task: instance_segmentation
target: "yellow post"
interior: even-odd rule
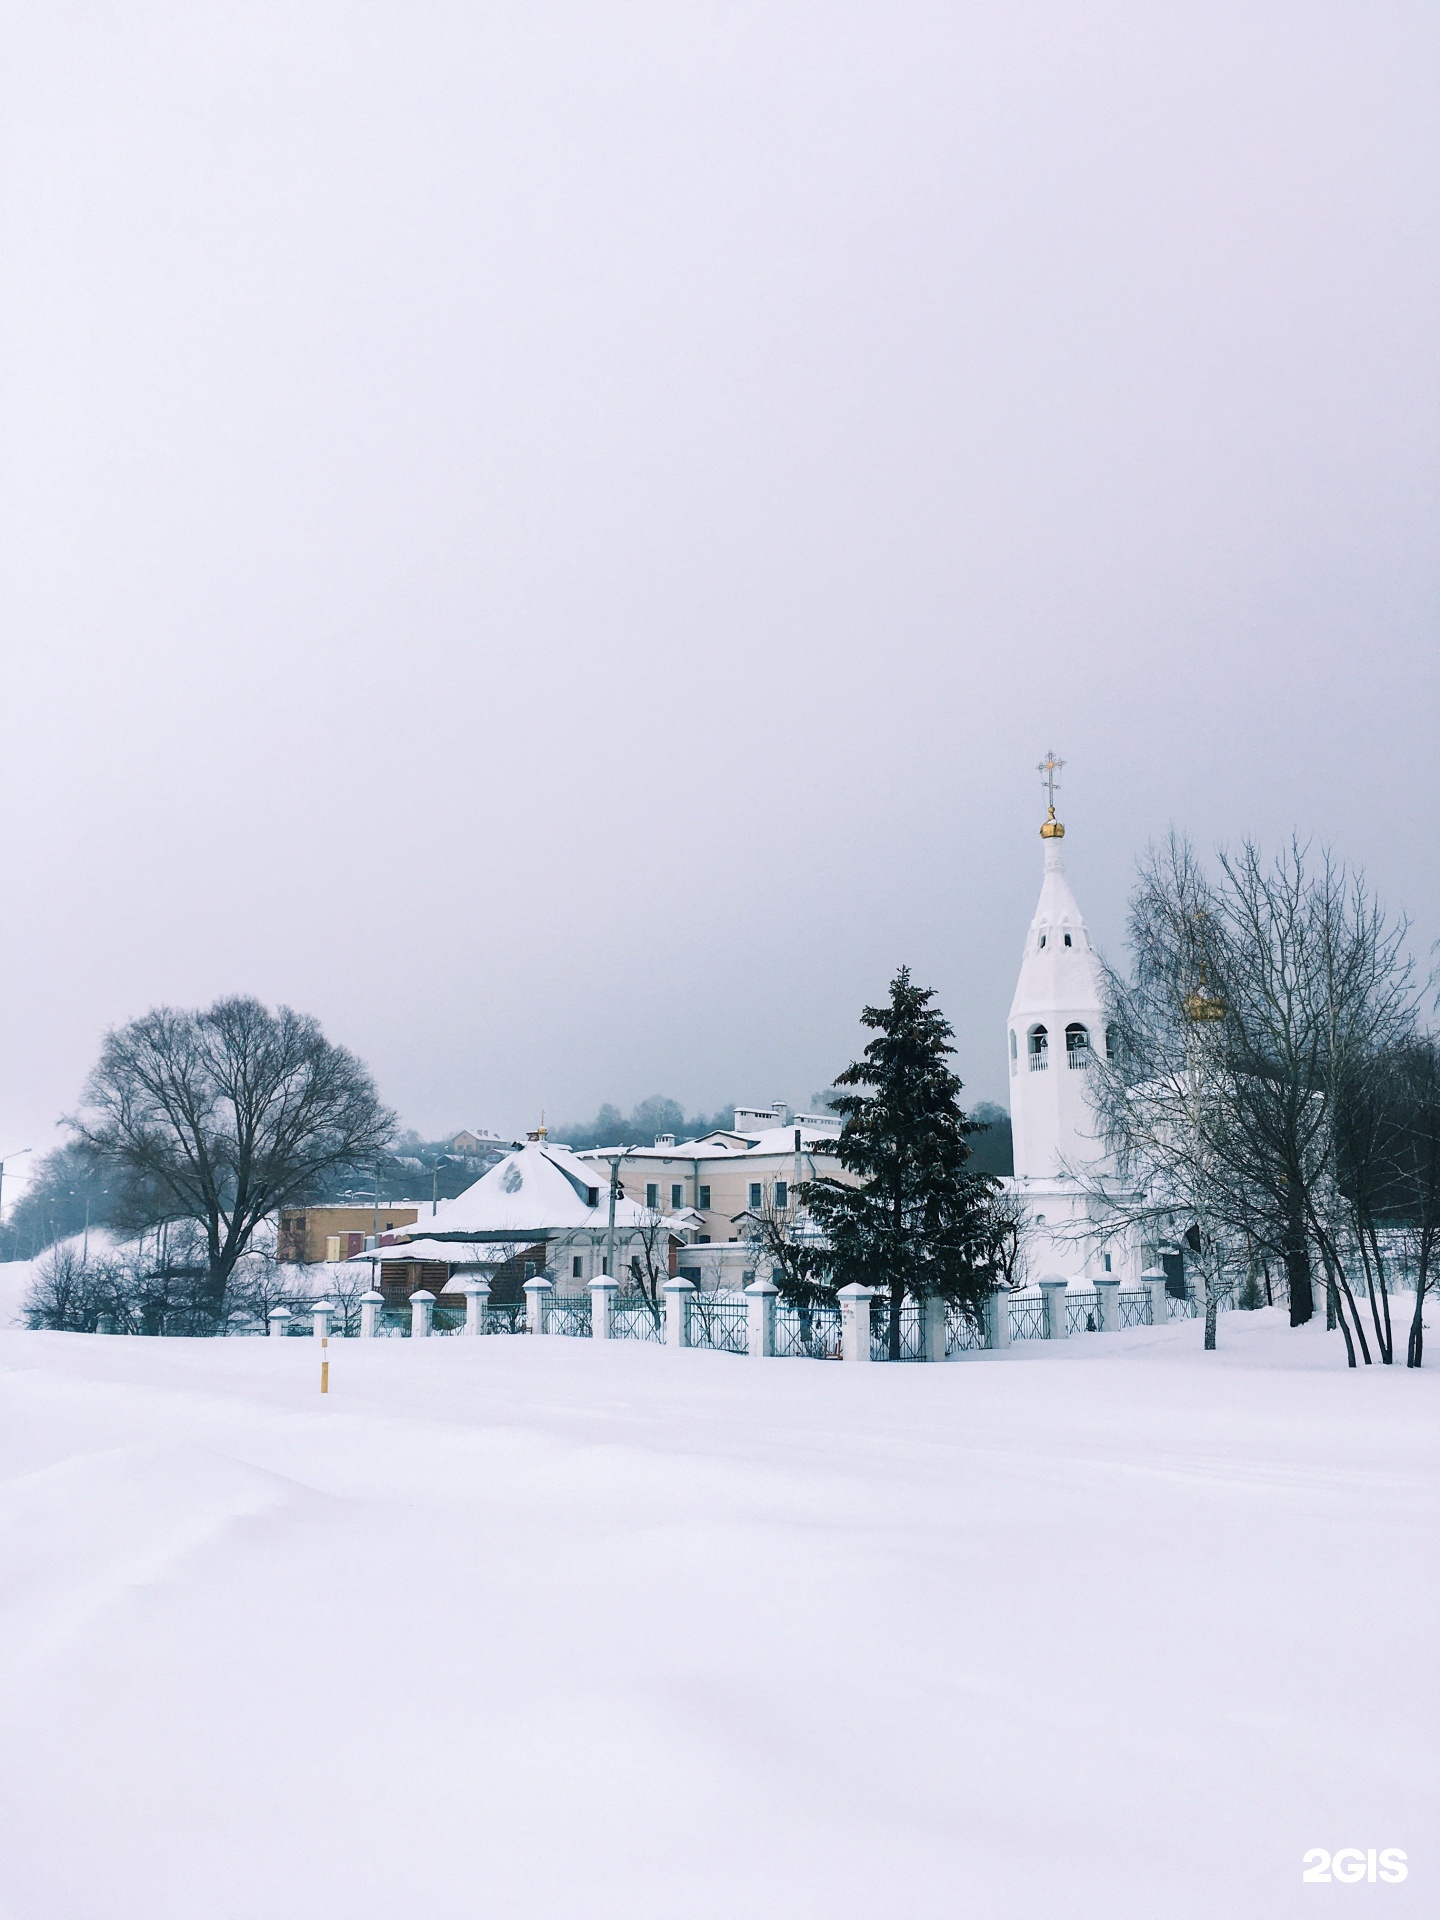
[[[328,1347],[328,1337],[323,1337],[321,1342],[322,1356],[320,1374],[320,1390],[322,1394],[328,1393],[328,1380],[329,1364],[326,1355]]]

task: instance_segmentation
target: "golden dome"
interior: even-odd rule
[[[1199,971],[1199,979],[1196,989],[1186,996],[1183,1003],[1186,1016],[1192,1022],[1213,1022],[1226,1018],[1227,1009],[1223,1000],[1209,989],[1206,977],[1205,969],[1202,965]]]
[[[1040,828],[1041,837],[1047,839],[1060,839],[1064,837],[1065,831],[1064,825],[1056,819],[1054,805],[1049,808],[1047,819]]]

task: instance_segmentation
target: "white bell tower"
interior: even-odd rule
[[[1044,869],[1038,905],[1029,928],[1009,1017],[1010,1098],[1016,1174],[1045,1179],[1093,1166],[1104,1156],[1091,1119],[1086,1090],[1093,1054],[1105,1046],[1103,998],[1098,964],[1079,908],[1065,874],[1063,852],[1065,829],[1055,814],[1056,774],[1064,763],[1051,752],[1041,766],[1049,803],[1047,817],[1040,830],[1044,849]]]
[[[1083,1182],[1101,1173],[1106,1156],[1086,1093],[1095,1059],[1108,1051],[1100,967],[1076,899],[1066,878],[1063,851],[1065,831],[1055,812],[1056,776],[1064,763],[1050,751],[1040,766],[1049,808],[1040,830],[1044,853],[1041,893],[1028,932],[1008,1021],[1007,1043],[1016,1189],[1027,1198],[1034,1222],[1033,1249],[1041,1269],[1074,1275],[1119,1272],[1129,1265],[1128,1251],[1103,1245],[1084,1230],[1093,1210]]]

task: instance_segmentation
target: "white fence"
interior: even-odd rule
[[[782,1302],[772,1281],[756,1281],[739,1293],[702,1292],[686,1279],[667,1281],[658,1297],[622,1290],[613,1279],[595,1279],[583,1295],[558,1294],[548,1278],[527,1281],[525,1305],[491,1306],[485,1281],[467,1282],[464,1315],[423,1290],[414,1293],[405,1312],[386,1311],[383,1296],[373,1291],[361,1300],[359,1337],[441,1337],[527,1334],[610,1340],[630,1339],[751,1356],[887,1361],[932,1362],[1030,1340],[1064,1339],[1157,1324],[1198,1313],[1194,1298],[1174,1296],[1158,1271],[1127,1289],[1117,1279],[1071,1289],[1063,1280],[1041,1282],[1038,1294],[993,1293],[980,1318],[940,1298],[903,1302],[893,1341],[889,1301],[856,1284],[840,1289],[834,1301],[803,1308]],[[330,1336],[334,1307],[319,1301],[309,1310],[310,1328],[302,1315],[280,1307],[270,1316],[269,1333]]]

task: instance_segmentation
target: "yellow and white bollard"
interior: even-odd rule
[[[328,1336],[322,1338],[321,1345],[320,1390],[322,1394],[328,1393],[328,1384],[329,1364],[327,1355],[328,1345]]]

